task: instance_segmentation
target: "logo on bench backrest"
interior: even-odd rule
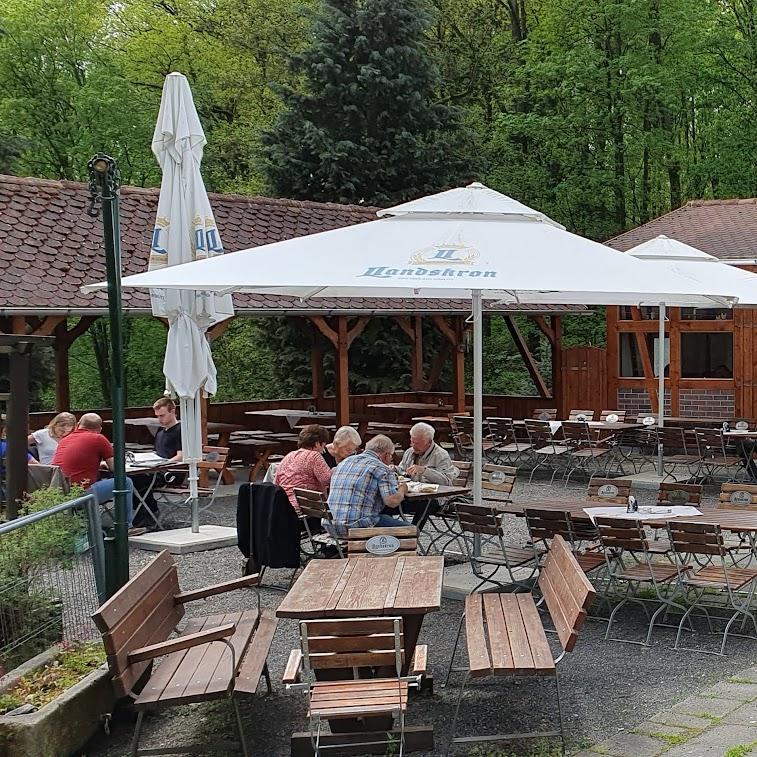
[[[730,496],[730,501],[732,504],[743,505],[752,505],[752,495],[750,492],[742,490],[732,492]]]
[[[366,541],[366,550],[372,554],[382,556],[391,554],[397,551],[400,546],[400,541],[396,537],[387,535],[378,535],[370,538]]]
[[[506,480],[506,475],[501,471],[494,471],[490,473],[489,482],[493,484],[503,484]]]
[[[688,503],[691,499],[691,494],[684,490],[676,489],[678,490],[672,490],[668,493],[667,497],[668,501],[675,503]]]
[[[599,497],[606,498],[612,498],[618,496],[620,490],[614,485],[608,484],[600,486],[597,493]]]

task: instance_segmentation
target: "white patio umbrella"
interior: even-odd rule
[[[738,299],[738,306],[757,306],[757,276],[750,272],[735,268],[696,248],[664,235],[660,235],[626,251],[627,254],[644,261],[650,267],[650,276],[673,274],[682,275],[705,286],[719,287],[730,292]],[[664,428],[664,398],[665,338],[666,302],[659,302],[658,367],[658,425]],[[663,475],[663,447],[659,444],[657,466],[659,476]]]
[[[163,174],[149,262],[150,276],[195,260],[209,259],[224,252],[200,171],[205,137],[186,76],[172,72],[166,77],[152,147]],[[168,318],[169,328],[163,369],[167,383],[167,391],[179,396],[182,427],[182,449],[184,458],[189,464],[189,481],[193,532],[199,532],[197,463],[202,459],[201,391],[209,395],[216,392],[216,371],[205,332],[212,325],[233,315],[231,296],[192,287],[184,289],[170,288],[150,289],[153,315]]]
[[[471,297],[474,329],[474,501],[481,501],[482,339],[482,298],[508,303],[559,303],[637,305],[665,301],[679,305],[729,306],[733,301],[727,288],[705,287],[681,275],[651,276],[645,264],[627,255],[571,233],[546,216],[478,183],[379,211],[380,220],[270,244],[174,268],[123,278],[123,287],[195,288],[220,292],[249,291],[306,297],[415,297],[432,298]],[[83,288],[88,291],[105,286],[98,284]]]

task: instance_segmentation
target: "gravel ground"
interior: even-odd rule
[[[622,729],[629,729],[660,710],[757,662],[757,644],[745,639],[730,640],[727,658],[673,650],[674,630],[658,629],[651,648],[604,641],[605,624],[589,621],[575,650],[560,663],[560,678],[565,724],[571,748],[578,749],[607,738]],[[550,680],[498,679],[494,685],[476,684],[465,690],[458,735],[535,729],[548,723],[555,704],[555,686]],[[290,650],[297,645],[297,621],[286,619],[280,620],[268,660],[275,688],[270,698],[262,695],[242,702],[243,719],[252,755],[258,756],[289,755],[289,737],[294,730],[304,730],[306,705],[302,694],[287,694],[279,682]],[[429,645],[429,666],[437,681],[433,696],[416,698],[409,709],[408,724],[434,724],[437,748],[433,754],[442,754],[448,741],[460,674],[455,674],[448,689],[441,686],[451,655],[463,603],[444,599],[441,611],[426,616],[420,641]],[[212,702],[171,709],[147,718],[142,747],[210,740],[234,734],[231,706],[226,702]],[[191,589],[240,575],[242,557],[235,547],[177,557],[182,588]],[[132,713],[123,712],[114,720],[110,736],[101,735],[85,753],[90,757],[113,757],[127,754],[134,721]],[[188,615],[237,610],[252,602],[242,593],[236,592],[189,605]],[[516,498],[536,499],[540,497],[582,495],[583,489],[573,485],[567,490],[542,484],[529,486],[519,481]],[[261,595],[264,606],[276,608],[284,594],[269,587],[273,585],[286,586],[290,572],[282,570],[267,573]],[[646,626],[639,611],[631,610],[619,619],[618,630],[632,638],[642,636]],[[212,522],[234,524],[234,504],[229,498],[218,506]],[[153,555],[133,549],[131,556],[132,573],[147,563]],[[512,541],[522,539],[526,533],[522,520],[512,518]],[[478,751],[479,757],[516,753],[506,750]],[[640,504],[651,504],[652,493],[640,493]],[[517,753],[550,754],[549,750],[531,748]]]

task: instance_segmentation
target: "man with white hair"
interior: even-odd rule
[[[362,443],[360,435],[352,426],[346,425],[337,429],[331,442],[327,444],[322,454],[326,462],[330,468],[334,468],[343,460],[355,453]]]
[[[453,481],[459,476],[459,471],[453,464],[447,451],[434,442],[435,429],[427,423],[418,422],[410,430],[410,446],[405,452],[399,467],[401,472],[416,481],[444,485],[452,485]]]
[[[325,529],[338,537],[346,537],[348,529],[352,527],[392,527],[410,525],[404,520],[382,512],[385,508],[393,510],[399,507],[407,492],[407,486],[398,484],[396,475],[391,467],[394,453],[394,441],[383,435],[377,435],[367,442],[364,452],[347,458],[334,469],[331,479],[328,502],[333,517],[332,521],[322,520]]]

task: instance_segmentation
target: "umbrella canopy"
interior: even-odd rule
[[[301,296],[442,297],[471,296],[474,337],[474,501],[481,502],[482,402],[482,298],[524,303],[637,304],[665,302],[706,307],[731,304],[730,289],[704,286],[685,276],[668,273],[655,279],[642,261],[564,230],[545,215],[476,182],[467,187],[455,189],[381,211],[377,221],[296,238],[193,263],[123,278],[123,287],[189,288],[222,292],[250,291]],[[96,284],[84,290],[102,288]]]
[[[663,235],[660,235],[626,251],[626,254],[643,261],[650,267],[650,271],[657,271],[661,274],[673,273],[698,281],[705,286],[719,287],[728,291],[738,299],[738,306],[757,306],[757,275],[724,263],[717,258],[689,245]],[[656,278],[657,273],[651,273],[651,278]]]
[[[177,72],[166,76],[152,147],[163,173],[149,262],[150,272],[170,272],[176,266],[198,260],[207,260],[224,252],[200,171],[203,150],[206,140],[186,77]],[[197,530],[197,463],[202,457],[201,432],[201,390],[213,395],[217,388],[215,367],[205,332],[208,327],[233,315],[232,296],[191,288],[151,289],[152,314],[168,318],[169,328],[163,369],[169,388],[180,398],[182,425],[182,451],[190,466],[189,482],[193,503],[193,530]]]
[[[684,275],[651,276],[649,268],[630,256],[566,231],[537,211],[477,183],[382,211],[380,220],[270,244],[175,268],[153,271],[123,278],[123,287],[195,288],[211,291],[251,291],[309,297],[348,297],[352,296],[448,298],[464,296],[480,289],[485,297],[506,303],[585,304],[655,304],[663,299],[671,305],[714,306],[711,296],[720,297],[720,305],[729,304],[729,288],[705,287]]]

